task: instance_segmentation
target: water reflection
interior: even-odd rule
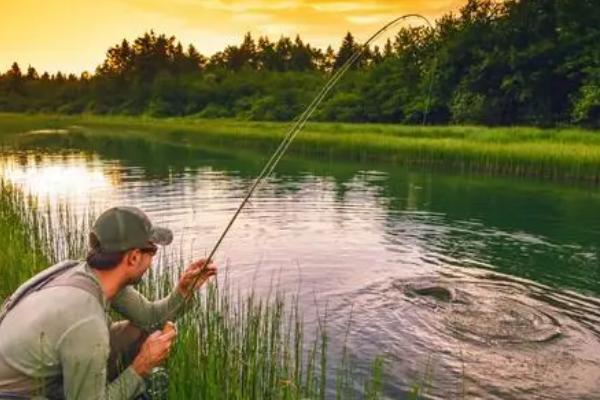
[[[539,394],[551,399],[596,397],[600,395],[598,319],[595,300],[574,292],[599,295],[600,198],[595,190],[509,180],[444,175],[386,167],[287,159],[265,184],[240,217],[217,255],[217,262],[230,268],[230,278],[242,284],[253,283],[258,290],[269,290],[276,275],[281,289],[298,293],[310,324],[316,297],[330,302],[333,337],[344,330],[350,313],[355,315],[351,354],[361,361],[384,350],[393,363],[388,392],[393,399],[407,390],[431,358],[437,365],[432,398],[458,397],[463,392],[475,398],[535,398]],[[144,208],[153,219],[174,229],[178,248],[186,258],[206,255],[242,198],[263,161],[264,155],[211,149],[205,150],[137,141],[104,140],[83,135],[62,135],[58,138],[36,134],[35,140],[0,158],[1,175],[52,205],[66,199],[77,214],[91,207],[97,212],[112,205],[131,204]],[[569,385],[576,375],[585,377],[585,385]],[[532,364],[536,373],[523,372]]]
[[[119,175],[111,174],[106,165],[100,162],[96,156],[90,159],[83,154],[74,154],[64,157],[51,156],[47,154],[21,153],[3,156],[0,172],[8,181],[19,184],[27,193],[37,197],[48,198],[54,201],[67,198],[71,201],[75,198],[83,197],[87,200],[96,193],[105,193],[111,191],[119,182]]]

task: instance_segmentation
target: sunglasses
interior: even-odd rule
[[[140,248],[140,250],[142,253],[149,254],[152,256],[153,256],[157,253],[158,249],[158,247],[152,244],[149,244],[149,247],[144,248]]]

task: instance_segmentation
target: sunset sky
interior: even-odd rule
[[[466,0],[287,0],[280,1],[253,0],[60,0],[0,0],[0,70],[6,71],[14,60],[25,69],[29,63],[41,71],[59,71],[80,73],[85,70],[92,71],[103,59],[107,49],[124,38],[133,39],[149,30],[176,36],[185,45],[192,43],[205,55],[210,55],[230,44],[239,44],[245,32],[251,32],[254,36],[263,35],[276,39],[281,35],[294,36],[298,34],[313,45],[321,47],[331,44],[337,47],[346,31],[352,31],[358,40],[365,39],[385,22],[406,13],[420,13],[433,19],[461,7]]]

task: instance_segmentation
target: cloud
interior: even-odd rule
[[[202,51],[209,54],[221,49],[227,44],[239,44],[245,32],[250,32],[255,36],[266,35],[276,40],[280,35],[293,36],[298,34],[304,39],[314,45],[323,48],[330,44],[336,47],[346,32],[351,31],[359,41],[365,39],[387,22],[401,15],[411,13],[419,13],[433,20],[450,11],[459,8],[466,0],[331,0],[172,0],[168,2],[161,0],[123,0],[138,13],[153,13],[169,20],[172,24],[194,33],[193,43]],[[421,25],[422,21],[411,19],[406,24]],[[186,37],[177,37],[185,41],[190,40]]]
[[[311,33],[328,32],[331,26],[336,24],[361,26],[377,24],[406,13],[419,13],[431,18],[436,18],[442,14],[459,7],[466,0],[375,0],[359,1],[337,0],[288,0],[276,1],[254,0],[173,0],[166,2],[159,0],[126,0],[126,3],[143,12],[157,12],[186,24],[197,26],[205,24],[218,24],[221,29],[236,29],[235,23],[246,21],[260,23],[276,24],[289,23],[296,26],[305,26],[316,27],[317,31]]]
[[[40,69],[76,71],[93,70],[102,59],[107,49],[124,38],[132,39],[153,28],[157,32],[175,36],[185,44],[191,43],[208,56],[228,45],[240,43],[245,32],[251,32],[254,36],[267,35],[274,39],[282,35],[291,36],[298,34],[305,40],[318,47],[325,47],[330,44],[336,48],[347,31],[351,31],[359,41],[365,39],[387,22],[400,15],[417,12],[433,19],[465,4],[466,0],[233,0],[104,0],[100,2],[93,0],[54,0],[46,2],[34,0],[4,2],[0,27],[0,68],[7,68],[15,59],[23,64],[31,63]],[[410,20],[411,24],[422,24],[416,20]]]
[[[245,23],[250,23],[261,24],[270,22],[273,18],[272,14],[264,12],[248,12],[246,13],[242,13],[233,15],[232,20]]]
[[[376,10],[380,10],[383,8],[388,8],[384,4],[375,2],[349,2],[345,1],[315,2],[306,1],[305,4],[311,7],[318,11],[331,12],[337,13],[340,12],[360,12]]]
[[[382,24],[388,21],[391,17],[387,14],[373,14],[369,15],[351,15],[345,18],[350,22],[355,25],[365,25]]]

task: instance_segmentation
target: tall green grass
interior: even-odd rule
[[[300,155],[333,159],[378,161],[403,165],[420,165],[455,170],[467,173],[471,172],[534,177],[559,180],[574,180],[600,182],[600,133],[578,129],[544,129],[524,127],[491,128],[466,126],[401,126],[377,124],[310,123],[298,136],[288,151]],[[25,116],[17,114],[0,114],[0,137],[32,130],[32,126],[50,128],[68,128],[89,135],[102,135],[110,138],[139,137],[152,141],[187,146],[232,146],[270,151],[277,146],[289,124],[283,123],[193,119],[189,118],[155,119],[138,117],[62,116]]]
[[[320,316],[317,332],[306,332],[297,299],[279,293],[266,298],[234,290],[226,281],[222,286],[211,284],[187,306],[187,312],[178,322],[178,333],[177,343],[167,365],[169,380],[167,392],[170,399],[323,399],[327,398],[350,399],[377,399],[381,397],[383,360],[375,357],[371,373],[358,375],[348,359],[348,350],[344,340],[342,361],[337,365],[330,365],[331,354],[326,326],[326,316]],[[34,199],[25,197],[12,186],[0,181],[0,265],[0,302],[22,282],[51,263],[67,257],[73,258],[84,254],[86,231],[92,217],[78,220],[65,208],[40,208]],[[171,290],[183,268],[182,258],[172,254],[163,254],[158,267],[146,277],[141,288],[151,299],[163,295]]]
[[[31,219],[24,205],[26,201],[33,202],[2,181],[0,187],[0,239],[0,295],[0,301],[5,298],[15,289],[17,284],[33,274],[48,264],[48,259],[42,251],[41,242],[35,231],[36,221]]]

